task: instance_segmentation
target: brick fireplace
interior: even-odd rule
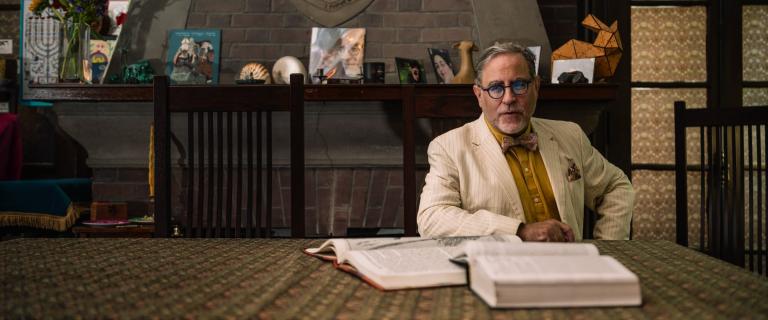
[[[398,109],[386,103],[308,103],[305,109],[307,236],[346,236],[349,228],[403,228],[403,182],[401,128],[402,119]],[[88,151],[87,165],[93,169],[93,196],[95,201],[119,201],[129,203],[129,215],[144,215],[147,211],[148,196],[147,169],[148,128],[152,120],[152,103],[58,103],[55,109],[59,125]],[[192,0],[186,28],[216,28],[222,30],[221,83],[232,83],[236,73],[245,63],[253,61],[269,65],[282,56],[294,55],[308,65],[310,27],[318,25],[302,15],[286,0]],[[477,38],[471,0],[376,0],[361,14],[341,26],[367,28],[365,62],[385,62],[387,67],[386,83],[398,83],[393,61],[395,56],[427,59],[426,48],[450,48],[455,41]],[[539,6],[553,48],[576,36],[577,0],[538,0]],[[274,199],[271,205],[274,228],[288,227],[290,181],[287,169],[278,169],[273,174]],[[417,150],[417,161],[422,164],[416,178],[417,184],[421,186],[426,170],[424,155],[426,139]],[[286,138],[277,136],[275,157],[287,159]],[[431,135],[430,123],[422,124],[422,138]],[[434,72],[426,65],[427,78],[434,83]],[[452,51],[452,57],[457,67],[460,61],[457,51]],[[180,206],[173,211],[177,219],[182,219]]]

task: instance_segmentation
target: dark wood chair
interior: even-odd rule
[[[159,76],[154,78],[155,169],[155,200],[156,236],[165,237],[180,233],[188,237],[268,237],[272,236],[273,156],[273,119],[275,113],[289,113],[290,143],[290,225],[292,237],[305,237],[304,202],[304,172],[303,75],[293,74],[290,85],[249,85],[183,86],[169,85],[169,77]],[[172,167],[172,142],[181,148],[180,170]],[[173,194],[172,181],[181,181],[177,197]],[[173,208],[182,208],[180,216],[173,217]],[[180,141],[174,136],[186,134],[186,144]],[[180,172],[181,179],[172,179],[173,172]],[[181,121],[172,127],[172,119]],[[187,127],[174,133],[171,128],[182,128]],[[185,200],[173,202],[177,198]]]
[[[688,247],[690,240],[697,241],[700,250],[710,255],[746,268],[766,276],[768,220],[766,209],[768,202],[768,174],[766,170],[768,143],[765,138],[768,124],[768,107],[721,108],[705,109],[686,109],[684,101],[676,101],[675,108],[676,233],[677,243]],[[691,187],[699,192],[689,194],[689,181],[696,181]],[[698,209],[694,206],[689,207],[690,202],[696,202],[696,197],[700,197]],[[698,226],[689,233],[689,224]]]

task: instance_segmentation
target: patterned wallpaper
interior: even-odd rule
[[[768,106],[768,88],[743,88],[743,106]],[[768,59],[768,57],[765,58]]]
[[[632,117],[632,163],[674,164],[674,101],[682,100],[686,102],[688,108],[706,108],[706,89],[661,89],[633,88],[631,97]],[[688,146],[696,146],[699,142],[699,131],[693,130],[687,133]],[[698,153],[693,153],[693,148],[689,148],[687,156],[691,163],[697,163]]]
[[[768,81],[768,6],[763,5],[761,6],[744,6],[742,13],[743,34],[742,38],[743,44],[743,81]]]
[[[637,194],[632,226],[633,230],[633,239],[649,239],[675,241],[675,171],[668,171],[633,170],[632,174],[634,187]],[[688,176],[688,214],[689,226],[695,226],[699,224],[700,196],[699,180],[700,174],[692,171]],[[689,232],[689,245],[698,246],[699,229],[691,228]]]
[[[631,11],[632,55],[632,81],[639,82],[665,82],[678,81],[701,82],[706,81],[706,9],[702,5],[692,7],[632,7]]]

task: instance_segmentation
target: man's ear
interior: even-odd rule
[[[534,86],[534,90],[538,93],[540,87],[540,83],[541,79],[537,74],[534,78],[533,82]]]
[[[472,88],[473,88],[473,91],[478,101],[478,105],[480,105],[483,91],[477,84],[474,84]]]

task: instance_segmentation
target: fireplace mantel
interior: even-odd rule
[[[24,94],[24,99],[31,100],[41,100],[59,102],[73,101],[86,102],[152,102],[152,85],[109,85],[50,84],[48,85],[32,85]],[[416,91],[433,92],[437,94],[460,95],[473,96],[470,84],[443,85],[435,85],[431,84],[423,85],[372,84],[368,85],[305,85],[305,101],[373,101],[400,100],[401,87],[412,86]],[[540,90],[539,99],[543,101],[554,100],[579,101],[606,101],[615,99],[617,84],[543,84]]]

